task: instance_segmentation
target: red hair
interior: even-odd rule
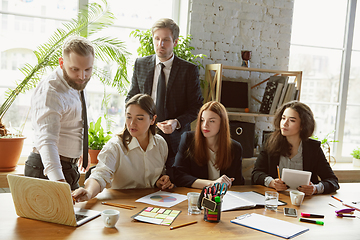
[[[216,154],[216,158],[215,165],[219,170],[224,170],[230,167],[232,162],[231,149],[231,142],[229,122],[227,112],[224,106],[220,103],[215,101],[211,101],[204,104],[200,110],[198,114],[193,147],[194,147],[193,152],[195,160],[198,165],[202,166],[206,165],[209,161],[209,152],[206,140],[201,130],[201,120],[202,114],[205,110],[209,110],[215,113],[220,116],[220,127],[216,144],[218,147]]]

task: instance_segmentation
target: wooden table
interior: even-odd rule
[[[120,210],[120,218],[115,228],[110,229],[103,227],[101,216],[77,228],[17,217],[10,193],[0,194],[0,239],[4,240],[39,239],[49,239],[53,240],[62,239],[72,239],[76,240],[85,239],[146,239],[218,239],[249,239],[253,240],[262,239],[282,239],[275,236],[255,230],[231,223],[230,220],[245,213],[256,213],[307,226],[310,230],[294,238],[297,239],[324,239],[328,240],[353,239],[360,239],[360,218],[337,218],[334,213],[336,209],[328,204],[329,202],[342,208],[341,204],[328,195],[322,195],[307,197],[299,208],[291,205],[289,195],[285,193],[280,193],[280,200],[287,202],[287,206],[298,209],[298,215],[302,212],[325,214],[324,226],[299,222],[297,218],[285,217],[282,212],[267,211],[262,208],[224,212],[221,214],[221,223],[209,223],[203,221],[203,215],[187,215],[187,200],[171,208],[183,211],[174,222],[172,226],[196,220],[199,223],[169,231],[169,227],[132,221],[132,216],[148,205],[143,203],[136,203],[135,200],[148,194],[158,191],[158,189],[132,189],[130,190],[106,190],[98,195],[97,199],[87,203],[77,203],[77,207],[84,207],[101,211],[105,209],[115,209]],[[340,190],[334,194],[342,200],[360,201],[360,183],[342,183]],[[247,185],[231,187],[231,191],[257,191],[263,194],[268,188],[261,186],[253,186]],[[126,204],[138,206],[135,210],[130,210],[101,205],[102,201]],[[174,192],[184,194],[190,191],[200,191],[196,189],[184,188],[176,188]],[[360,212],[356,212],[356,216],[360,216]],[[278,209],[283,210],[283,206]]]

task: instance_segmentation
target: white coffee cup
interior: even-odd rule
[[[290,197],[292,205],[299,206],[302,204],[305,194],[306,193],[297,190],[293,190],[291,191],[290,192]]]
[[[117,222],[119,218],[120,212],[116,210],[107,209],[107,210],[102,211],[101,215],[103,219],[105,227],[109,228],[113,228]]]

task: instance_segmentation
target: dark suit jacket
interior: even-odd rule
[[[320,148],[321,142],[311,139],[302,142],[303,146],[303,170],[312,172],[311,182],[315,184],[319,183],[319,176],[324,187],[324,193],[328,193],[335,192],[339,187],[338,183],[338,179],[333,172],[329,164],[326,159],[322,149]],[[269,156],[266,151],[263,150],[257,158],[252,173],[252,184],[260,185],[264,185],[264,181],[267,176],[273,177],[274,179],[278,177],[277,172],[277,167],[280,160],[280,156]]]
[[[168,81],[165,102],[165,108],[166,120],[171,119],[176,119],[180,122],[181,126],[180,130],[175,130],[172,134],[165,137],[169,146],[172,150],[174,154],[176,154],[182,133],[190,130],[190,125],[197,117],[198,112],[203,103],[203,99],[200,87],[198,66],[174,56],[174,59]],[[152,91],[154,71],[156,60],[156,55],[152,55],[136,59],[134,67],[134,71],[132,79],[131,87],[126,99],[126,102],[133,96],[139,93],[143,93],[151,95]],[[159,131],[162,136],[163,135],[161,131]]]
[[[184,186],[190,188],[194,181],[198,179],[209,179],[208,172],[208,165],[199,166],[192,157],[187,152],[194,139],[194,132],[186,132],[181,136],[181,140],[178,153],[177,153],[175,158],[175,162],[173,166],[174,173],[174,177],[173,181],[176,186],[180,187]],[[220,177],[224,174],[231,178],[235,178],[233,185],[243,185],[245,181],[242,175],[242,154],[243,150],[241,144],[234,140],[232,140],[232,150],[233,158],[232,163],[230,167],[224,171],[220,171]]]

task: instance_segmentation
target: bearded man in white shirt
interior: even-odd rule
[[[68,182],[73,191],[79,187],[78,181],[80,176],[78,169],[78,165],[82,165],[83,122],[82,117],[82,112],[81,91],[83,91],[90,79],[92,74],[94,59],[94,49],[90,41],[82,37],[76,36],[70,38],[64,43],[63,50],[63,57],[59,58],[59,67],[48,76],[41,81],[36,88],[31,100],[32,120],[32,124],[35,131],[33,152],[29,156],[25,164],[25,176],[47,179],[55,181],[59,181]]]

